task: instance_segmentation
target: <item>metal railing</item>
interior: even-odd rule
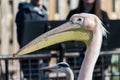
[[[1,78],[0,80],[52,80],[50,79],[55,80],[64,80],[65,76],[65,74],[64,73],[60,73],[60,74],[48,71],[41,71],[40,69],[41,67],[49,65],[49,62],[51,58],[51,54],[47,54],[49,53],[45,54],[41,54],[29,55],[20,56],[13,58],[10,56],[0,56],[0,62],[4,61],[5,66],[3,67],[1,69],[1,63],[0,66],[1,70],[0,71],[1,75],[0,73]],[[120,64],[120,52],[118,51],[105,51],[100,53],[100,59],[98,59],[98,61],[95,67],[94,71],[93,80],[97,78],[99,78],[96,80],[120,80],[120,66],[119,68]],[[75,52],[77,53],[65,53],[64,57],[66,61],[67,62],[69,63],[74,73],[75,77],[76,80],[80,67],[81,63],[83,59],[82,60],[83,56],[83,55],[79,54],[81,53]],[[12,72],[9,67],[10,65],[9,61],[16,61],[14,60],[18,60],[19,63],[20,61],[20,66],[19,66],[15,65],[11,67],[15,68],[17,66],[17,67],[21,67],[18,72],[20,72],[19,76],[21,76],[17,79],[13,77],[14,71]],[[3,74],[2,70],[3,71],[2,69],[4,68],[5,72]],[[109,62],[105,60],[109,60],[110,63],[105,63],[107,62]],[[56,59],[58,63],[58,56]],[[106,64],[108,64],[107,68],[106,69]],[[110,57],[112,58],[108,59],[110,55]],[[23,73],[23,74],[21,73],[22,71]],[[108,57],[105,57],[106,56]]]

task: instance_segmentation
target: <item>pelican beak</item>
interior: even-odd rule
[[[82,31],[78,30],[82,27],[80,26],[83,26],[84,20],[84,18],[80,17],[79,18],[77,17],[73,18],[75,17],[72,18],[67,22],[63,24],[62,25],[55,28],[47,32],[42,35],[39,36],[35,39],[19,50],[17,53],[13,54],[14,58],[16,55],[21,55],[29,53],[43,48],[59,43],[67,41],[75,40],[79,41],[81,40],[85,40],[85,42],[87,42],[86,40],[90,39],[88,38],[90,37],[86,37],[89,36],[89,35],[86,36],[86,32],[85,34],[83,30]],[[82,34],[82,38],[81,36]]]

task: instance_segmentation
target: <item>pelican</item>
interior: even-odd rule
[[[76,80],[92,80],[92,78],[94,67],[99,55],[102,41],[102,37],[105,36],[106,36],[107,31],[104,27],[101,21],[96,15],[87,13],[83,13],[79,14],[75,14],[69,19],[71,20],[67,22],[60,26],[59,26],[52,30],[45,33],[29,43],[14,54],[13,55],[14,57],[29,53],[37,50],[40,49],[56,44],[62,42],[74,40],[77,41],[82,41],[86,43],[87,48],[84,54],[85,54],[85,57],[82,64],[81,68],[79,72],[78,79]]]

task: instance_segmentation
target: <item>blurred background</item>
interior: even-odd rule
[[[0,21],[1,25],[0,26],[0,49],[1,55],[9,54],[17,51],[18,50],[17,46],[19,45],[17,45],[16,36],[16,28],[15,21],[16,13],[18,10],[18,4],[21,2],[29,2],[29,0],[0,0],[0,19],[1,17]],[[46,5],[48,10],[49,20],[62,20],[66,19],[66,18],[68,14],[71,9],[75,9],[77,6],[79,0],[73,1],[75,0],[45,0],[45,5]],[[120,7],[119,9],[120,0],[108,0],[110,1],[105,0],[101,0],[101,8],[107,12],[109,16],[110,19],[120,19]]]
[[[3,56],[2,58],[7,55],[10,55],[15,52],[18,51],[19,47],[17,40],[16,29],[15,19],[17,11],[18,11],[18,6],[20,2],[28,2],[31,0],[0,0],[0,55]],[[47,7],[48,11],[49,12],[47,12],[49,16],[48,17],[50,21],[52,21],[65,20],[70,10],[75,9],[77,7],[78,3],[79,0],[45,0],[45,6]],[[107,12],[110,19],[111,20],[119,20],[120,18],[120,9],[119,4],[120,6],[120,0],[100,0],[101,6],[101,8]],[[10,62],[11,65],[15,65],[19,65],[19,64],[16,59],[16,61],[15,62],[11,61]],[[114,56],[114,59],[111,61],[114,62],[119,61],[118,56]],[[120,68],[118,68],[118,65],[119,64],[115,64],[113,65],[117,65],[117,69],[115,68],[114,67],[114,71],[120,70]],[[112,79],[113,80],[120,80],[120,76],[118,79],[118,77],[114,79]],[[5,63],[3,61],[2,66],[3,67],[5,67]],[[15,75],[19,74],[18,75],[22,73],[20,72],[19,72],[15,74]],[[19,68],[19,66],[18,66],[16,70],[20,69]],[[10,66],[12,67],[9,67],[9,69],[13,67],[14,66]],[[18,80],[16,79],[9,79],[12,80]],[[109,79],[107,80],[111,80],[111,79]],[[5,71],[4,69],[3,72]],[[1,61],[2,63],[2,60]]]

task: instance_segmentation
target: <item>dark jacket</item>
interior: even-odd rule
[[[22,34],[23,36],[24,22],[27,21],[39,21],[48,20],[47,10],[45,6],[43,6],[43,8],[41,10],[37,8],[33,5],[30,3],[20,3],[18,8],[18,12],[17,13],[15,23],[16,21],[17,29],[17,36],[18,42],[21,46]]]

